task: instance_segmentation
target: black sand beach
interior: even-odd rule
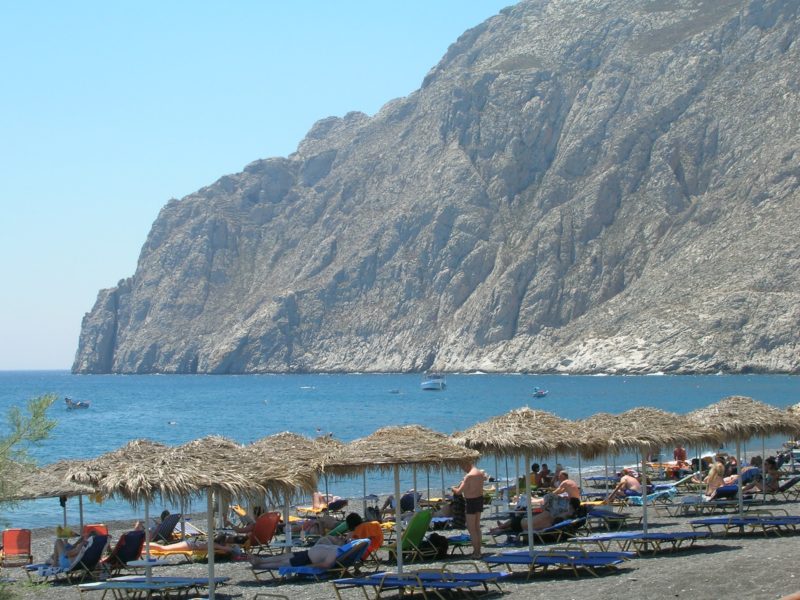
[[[586,574],[578,578],[570,574],[538,574],[529,581],[520,576],[503,583],[506,597],[524,599],[600,599],[621,597],[643,599],[686,598],[706,599],[721,598],[778,598],[800,591],[800,571],[796,567],[796,557],[800,551],[800,532],[781,535],[754,533],[743,535],[716,536],[699,542],[692,548],[636,558],[625,563],[616,571],[604,573],[597,577]],[[230,577],[230,582],[218,590],[218,598],[254,598],[258,592],[284,595],[288,598],[306,600],[326,599],[336,596],[330,583],[296,583],[264,584],[256,581],[247,562],[222,561],[216,564],[216,574]],[[21,569],[6,569],[4,574],[18,579],[10,588],[21,598],[67,599],[80,597],[77,586],[65,584],[30,584]],[[182,564],[157,568],[157,575],[202,577],[208,573],[207,563]],[[650,516],[651,531],[689,531],[688,517]],[[51,528],[34,531],[33,554],[37,562],[45,559],[52,550],[54,532]],[[800,516],[800,506],[794,502],[775,502],[762,508]],[[132,521],[111,523],[109,528],[114,538],[131,526]],[[441,561],[406,565],[406,570],[441,567]],[[495,523],[488,508],[484,513],[483,531]],[[343,597],[357,599],[363,597],[358,590],[346,590]],[[626,512],[639,516],[640,508],[626,508]],[[202,522],[203,515],[194,515],[194,523]],[[85,596],[101,598],[101,593],[95,592]],[[484,548],[486,554],[497,551],[489,546]],[[460,532],[448,530],[448,535]]]

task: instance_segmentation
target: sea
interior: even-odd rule
[[[59,397],[48,413],[57,424],[49,438],[29,451],[40,465],[63,459],[90,459],[140,437],[168,444],[179,444],[215,433],[244,444],[272,434],[289,431],[308,436],[331,435],[344,442],[368,435],[384,425],[418,424],[449,434],[523,406],[545,410],[567,419],[581,419],[598,412],[619,413],[635,407],[648,406],[683,414],[733,395],[744,395],[783,409],[800,401],[800,377],[775,375],[601,376],[494,374],[448,374],[445,391],[422,391],[418,375],[394,374],[154,375],[74,375],[67,371],[0,371],[0,413],[6,428],[8,410],[42,394],[52,393]],[[15,527],[47,527],[62,524],[64,510],[57,497],[0,506],[0,521]],[[415,488],[427,496],[440,496],[443,487],[458,483],[462,473],[420,469],[401,472],[401,489]],[[83,508],[87,522],[138,518],[143,509],[114,498],[97,503],[84,498]],[[363,478],[320,479],[320,491],[350,498],[364,497]],[[519,458],[499,459],[485,457],[478,465],[499,480],[513,480],[524,466]],[[604,468],[570,456],[535,457],[541,462],[560,463],[572,473],[580,466],[583,475]],[[367,495],[384,495],[394,490],[391,476],[371,472],[366,479]],[[66,505],[68,523],[78,523],[78,500],[70,498]],[[64,397],[91,403],[87,410],[66,410]],[[196,498],[183,510],[203,512],[207,501]],[[615,466],[635,462],[634,455],[613,456]],[[785,439],[778,437],[765,440],[766,448],[778,448]],[[535,387],[549,390],[544,398],[535,398],[531,393]],[[179,508],[159,505],[150,508],[151,514]],[[760,450],[762,439],[747,442]],[[297,497],[298,504],[308,499]]]

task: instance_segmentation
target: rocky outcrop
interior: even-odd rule
[[[145,243],[134,276],[101,293],[83,324],[74,372],[243,373],[247,372],[472,370],[586,373],[603,372],[799,372],[800,248],[796,232],[800,203],[800,43],[800,10],[795,0],[658,0],[536,0],[518,4],[461,35],[411,96],[391,101],[372,117],[356,112],[318,122],[290,157],[261,160],[163,208]]]

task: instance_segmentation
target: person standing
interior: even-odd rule
[[[482,557],[481,550],[482,535],[480,528],[480,519],[483,508],[483,487],[485,474],[474,465],[470,463],[462,467],[466,474],[460,484],[451,488],[454,494],[462,494],[465,500],[466,524],[473,550],[472,558],[478,559]]]

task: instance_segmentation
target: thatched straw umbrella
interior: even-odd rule
[[[584,421],[580,441],[583,447],[581,451],[584,456],[591,457],[598,456],[605,452],[621,452],[627,450],[637,451],[641,454],[643,466],[648,452],[664,446],[671,446],[679,442],[691,444],[717,442],[720,438],[716,432],[706,429],[679,415],[650,407],[642,407],[629,410],[614,417],[600,417],[592,421]],[[643,530],[647,532],[647,483],[646,470],[642,468],[643,480]]]
[[[394,471],[396,511],[396,529],[398,572],[402,574],[402,522],[400,516],[400,485],[399,470],[401,466],[428,465],[451,467],[462,466],[468,463],[473,463],[479,458],[479,453],[452,442],[448,436],[417,425],[384,427],[368,436],[354,440],[326,459],[323,468],[324,472],[345,475],[359,474],[369,470]]]
[[[259,463],[268,463],[278,458],[282,461],[292,465],[294,470],[316,480],[316,475],[321,469],[325,458],[344,444],[329,437],[322,437],[314,439],[291,432],[282,432],[256,440],[246,447]],[[286,525],[286,545],[291,546],[292,534],[289,518],[290,499],[296,489],[287,490],[283,494],[284,512],[284,521]],[[303,486],[308,491],[309,485]]]
[[[3,470],[10,476],[6,479],[15,482],[12,489],[3,489],[0,493],[1,500],[14,502],[24,500],[32,500],[57,497],[62,499],[63,515],[63,523],[66,528],[66,504],[63,500],[69,497],[79,496],[91,494],[95,491],[93,487],[73,482],[66,477],[66,460],[39,468],[31,465],[25,465],[17,463],[9,463]],[[83,517],[81,512],[81,529],[83,525]]]
[[[544,411],[523,407],[489,419],[460,432],[452,434],[453,440],[468,447],[479,451],[483,454],[491,454],[498,456],[525,454],[527,464],[530,464],[532,455],[544,455],[561,452],[572,452],[579,449],[578,441],[575,431],[575,423]],[[529,550],[532,554],[534,545],[532,509],[530,499],[526,504]]]
[[[741,472],[741,442],[758,435],[762,436],[762,447],[764,437],[781,433],[792,434],[797,433],[797,419],[787,412],[745,396],[729,396],[711,405],[688,413],[687,418],[717,433],[721,440],[736,440],[736,458],[739,472]],[[738,493],[739,515],[743,514],[743,498],[741,481],[738,482]]]

